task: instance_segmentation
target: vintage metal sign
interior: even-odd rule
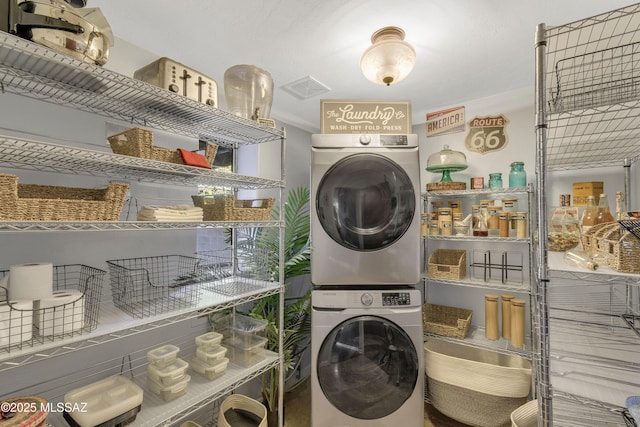
[[[477,152],[483,154],[503,149],[508,143],[508,136],[506,132],[506,127],[509,121],[503,114],[497,116],[475,117],[469,123],[469,132],[466,137],[465,142],[466,148],[470,151]]]
[[[353,133],[370,134],[410,134],[412,130],[410,101],[367,101],[345,100],[321,100],[321,133],[334,134]]]
[[[464,131],[466,126],[465,113],[465,107],[463,106],[426,114],[426,136],[430,137],[452,133],[460,132]]]

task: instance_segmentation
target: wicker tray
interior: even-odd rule
[[[153,132],[150,130],[136,127],[108,137],[107,139],[114,153],[153,160],[179,164],[183,164],[182,158],[178,150],[158,147],[153,145]],[[218,147],[216,144],[209,143],[206,147],[204,155],[210,165],[213,164]]]
[[[427,191],[443,191],[462,190],[466,190],[466,182],[455,182],[449,181],[451,182],[441,182],[429,183],[425,186]]]
[[[424,331],[439,335],[463,339],[467,336],[471,324],[472,314],[472,310],[433,304],[424,304],[422,312]]]
[[[32,184],[18,184],[18,176],[0,173],[0,220],[43,221],[115,221],[119,219],[129,185],[125,183],[110,183],[106,189],[75,188]]]
[[[269,221],[271,213],[275,198],[243,200],[236,200],[233,195],[195,196],[195,194],[192,198],[194,206],[203,208],[204,214],[204,221]]]
[[[428,263],[428,275],[430,278],[443,279],[459,280],[466,277],[466,250],[441,249],[437,249],[429,256]]]

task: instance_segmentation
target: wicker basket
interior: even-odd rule
[[[423,319],[424,331],[439,335],[463,339],[467,336],[471,324],[472,314],[472,310],[433,304],[424,304],[422,313]]]
[[[635,274],[640,273],[640,240],[631,231],[623,230],[616,221],[615,228],[610,229],[608,233],[603,236],[599,249],[599,252],[604,255],[607,263],[614,270],[625,273],[631,273]]]
[[[191,196],[195,206],[203,208],[204,214],[204,221],[266,221],[270,219],[271,211],[275,198],[244,200],[236,200],[233,195],[215,195],[213,196]]]
[[[466,277],[466,250],[441,249],[437,249],[429,256],[428,263],[428,274],[429,278],[459,280]]]
[[[601,223],[591,227],[587,231],[582,234],[581,239],[582,246],[584,251],[588,254],[592,255],[596,253],[598,249],[597,240],[601,236],[607,231],[603,228],[610,226],[612,223]]]
[[[117,134],[112,135],[107,138],[114,153],[153,160],[179,164],[183,164],[182,158],[178,150],[158,147],[153,145],[153,132],[150,130],[136,127]],[[218,147],[216,144],[209,143],[206,147],[204,155],[210,165],[213,164]]]
[[[115,221],[119,219],[129,185],[125,183],[110,183],[106,189],[98,189],[63,187],[31,184],[18,184],[18,177],[10,174],[0,174],[0,220],[43,221]]]
[[[456,182],[450,181],[448,182],[442,182],[428,183],[426,186],[427,191],[443,191],[462,190],[466,190],[466,182]]]

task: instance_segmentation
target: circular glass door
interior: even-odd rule
[[[382,249],[392,244],[402,237],[411,224],[416,208],[414,188],[408,175],[399,165],[383,156],[369,153],[352,155],[341,160],[330,168],[319,183],[316,198],[316,209],[318,218],[325,232],[335,241],[346,248],[362,251]]]
[[[354,418],[368,420],[383,418],[400,408],[413,392],[418,380],[419,362],[415,346],[405,331],[392,322],[378,316],[360,316],[348,320],[335,327],[322,343],[318,356],[316,374],[325,397],[340,411]]]

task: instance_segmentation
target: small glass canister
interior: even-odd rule
[[[509,175],[509,188],[520,187],[526,187],[527,183],[526,171],[524,169],[524,162],[518,162],[520,161],[511,163],[511,169]]]
[[[509,226],[509,218],[510,214],[504,211],[499,213],[499,237],[505,237],[503,238],[509,237],[510,232],[509,231],[510,227]]]
[[[438,236],[440,233],[439,226],[440,228],[439,222],[436,218],[435,220],[430,220],[429,223],[429,230],[428,232],[430,236]]]
[[[430,214],[421,214],[421,236],[425,236],[428,235],[428,230]]]
[[[499,233],[499,216],[502,210],[501,206],[492,205],[487,208],[488,219],[487,222],[487,227],[489,231],[489,235],[497,236]]]
[[[499,189],[503,188],[502,175],[501,173],[493,173],[489,174],[489,188],[492,189]]]
[[[527,212],[515,212],[511,214],[511,219],[515,222],[516,226],[516,238],[527,238]]]
[[[438,209],[438,219],[440,231],[440,235],[447,236],[452,234],[452,226],[453,222],[452,215],[452,209],[448,207],[442,207]]]
[[[506,199],[502,199],[501,203],[502,203],[503,212],[513,213],[518,211],[518,200],[515,198],[504,198]],[[516,225],[514,221],[511,221],[511,229],[514,230]]]
[[[462,201],[460,200],[449,200],[448,202],[448,206],[452,209],[452,213],[454,214],[458,213],[462,213]]]

